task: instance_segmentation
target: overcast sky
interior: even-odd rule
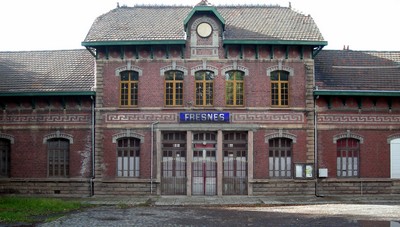
[[[121,5],[133,6],[137,4],[154,5],[196,5],[201,0],[146,0],[142,1],[134,0],[0,0],[0,51],[41,50],[76,49],[83,48],[81,44],[95,18],[117,7],[117,1]],[[353,50],[363,50],[400,51],[400,28],[399,21],[400,0],[382,0],[378,1],[372,0],[208,0],[212,5],[260,4],[288,6],[290,1],[293,9],[306,15],[310,14],[316,22],[321,32],[328,44],[324,49],[342,49],[344,45],[348,46]]]

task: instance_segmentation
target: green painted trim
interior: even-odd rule
[[[326,46],[328,43],[325,41],[315,41],[295,40],[238,40],[240,39],[234,40],[228,40],[227,39],[223,40],[223,42],[224,45],[229,44],[254,44],[273,45],[301,45],[320,46]]]
[[[275,49],[273,45],[271,45],[270,48],[270,59],[273,59],[274,57],[274,49]]]
[[[312,93],[314,93],[314,96],[382,96],[391,97],[389,96],[396,97],[400,97],[400,91],[377,91],[369,90],[363,91],[359,90],[355,91],[347,90],[316,90]]]
[[[259,45],[256,45],[256,54],[255,58],[258,59],[259,59]]]
[[[225,27],[225,20],[217,10],[215,7],[211,6],[195,6],[188,15],[185,19],[184,22],[184,27],[186,32],[187,25],[190,20],[195,13],[198,12],[210,12],[214,13],[214,14],[218,19],[223,26],[223,30]]]
[[[116,41],[100,41],[86,42],[82,42],[81,45],[87,47],[106,46],[110,46],[129,45],[160,45],[171,44],[169,45],[178,44],[186,44],[186,40],[182,39],[183,40],[136,40]]]
[[[18,92],[2,92],[0,93],[0,97],[8,97],[27,96],[92,96],[96,95],[96,92],[92,91],[82,91],[72,92],[74,91],[68,92],[63,92],[59,91],[61,92]]]

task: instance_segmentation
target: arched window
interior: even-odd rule
[[[287,138],[273,138],[269,140],[269,176],[272,178],[292,178],[292,170],[291,168],[292,164],[292,140]]]
[[[168,106],[182,106],[183,104],[183,78],[184,80],[183,72],[179,71],[169,71],[165,73],[165,105]]]
[[[126,138],[122,138],[117,140],[117,177],[140,177],[140,139],[131,137]]]
[[[271,105],[274,106],[288,106],[289,96],[289,72],[278,70],[279,71],[275,71],[271,72]]]
[[[70,143],[69,140],[61,138],[55,138],[47,140],[48,165],[48,177],[68,177],[69,175],[69,147]]]
[[[135,71],[122,71],[120,74],[120,105],[123,106],[137,106],[138,104],[138,85],[139,73]]]
[[[10,150],[11,144],[10,140],[6,139],[0,139],[0,177],[9,177],[10,171]]]
[[[226,105],[231,106],[243,106],[244,104],[244,73],[240,71],[229,71],[225,73],[226,81]]]
[[[358,177],[359,175],[359,165],[360,145],[360,141],[356,139],[352,138],[343,138],[338,140],[337,141],[337,176],[340,177]]]
[[[195,73],[195,80],[196,100],[196,106],[212,106],[213,104],[213,96],[214,82],[214,78],[215,76],[213,72],[209,71],[199,71]]]

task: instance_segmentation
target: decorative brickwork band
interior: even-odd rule
[[[232,116],[232,122],[239,123],[259,122],[266,123],[304,123],[304,114],[302,113],[233,113]]]
[[[121,72],[129,70],[130,71],[134,71],[138,72],[138,75],[141,76],[142,76],[143,72],[144,71],[140,68],[136,66],[132,65],[130,61],[128,61],[126,66],[120,67],[115,70],[115,75],[119,77]]]
[[[68,124],[85,123],[90,122],[90,116],[81,114],[82,115],[67,114],[69,115],[22,115],[4,116],[0,116],[0,123],[3,124],[12,124],[25,123],[23,124],[30,123],[34,124],[41,123],[57,123]]]
[[[8,134],[2,133],[0,133],[0,139],[5,139],[9,140],[11,144],[14,144],[14,136]]]
[[[276,71],[281,70],[289,72],[289,76],[293,76],[294,74],[294,69],[288,66],[284,66],[282,63],[282,61],[280,61],[279,60],[278,65],[272,66],[268,68],[267,67],[266,73],[267,71],[267,76],[270,76],[272,71],[273,72]]]
[[[173,60],[172,65],[169,65],[161,68],[160,71],[160,75],[163,76],[165,75],[165,72],[173,70],[175,71],[175,70],[183,72],[184,76],[187,76],[188,75],[188,71],[187,68],[186,68],[182,66],[177,65],[175,60],[174,62]]]
[[[337,142],[337,140],[345,138],[351,138],[356,139],[360,141],[360,144],[363,144],[364,138],[360,135],[349,132],[351,131],[349,130],[348,129],[346,133],[342,133],[334,136],[333,139],[333,143],[336,144]]]
[[[177,115],[176,113],[162,113],[164,114],[156,113],[117,113],[115,114],[108,114],[107,113],[105,122],[108,123],[130,123],[134,122],[147,123],[157,121],[169,123],[174,123],[178,122]]]
[[[389,136],[387,140],[387,143],[390,144],[392,140],[400,139],[400,134],[396,134]]]
[[[400,124],[400,116],[398,115],[388,115],[384,116],[380,115],[363,115],[359,114],[355,115],[331,114],[319,114],[318,117],[318,123],[323,123],[344,124],[360,124],[364,123],[373,124]]]
[[[269,143],[269,140],[275,138],[286,138],[291,139],[293,143],[296,143],[297,141],[297,136],[293,134],[286,132],[281,129],[278,130],[280,131],[273,133],[267,134],[265,137],[265,143]]]
[[[196,67],[191,68],[191,75],[194,76],[195,74],[195,72],[204,70],[208,71],[212,71],[216,77],[217,75],[218,77],[218,68],[217,68],[213,66],[207,65],[207,62],[204,60],[202,65],[194,66]]]
[[[140,143],[143,143],[144,141],[144,135],[139,134],[132,131],[130,130],[132,129],[126,129],[126,131],[116,134],[115,133],[112,137],[112,142],[115,143],[118,139],[132,137],[139,139],[140,139]]]
[[[49,139],[60,138],[66,139],[69,140],[70,145],[71,144],[73,144],[73,136],[69,134],[65,133],[60,133],[62,132],[58,131],[57,132],[49,134],[45,136],[44,136],[43,140],[43,144],[46,144]]]
[[[249,71],[248,68],[247,68],[243,66],[238,65],[236,60],[232,65],[229,65],[221,69],[222,75],[226,75],[224,74],[229,71],[236,70],[244,72],[244,75],[247,76],[249,75]]]

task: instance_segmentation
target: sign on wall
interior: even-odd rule
[[[208,122],[215,123],[225,123],[230,122],[230,116],[229,112],[180,112],[179,115],[179,121],[182,123],[204,123]]]

